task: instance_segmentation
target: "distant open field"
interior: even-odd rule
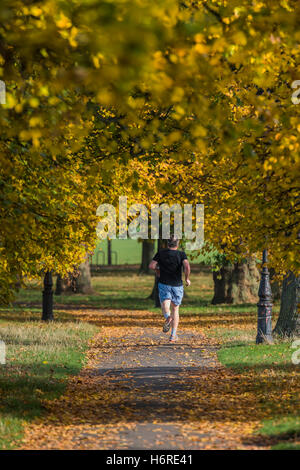
[[[131,265],[137,265],[141,263],[142,249],[142,242],[137,240],[130,239],[124,240],[120,240],[116,239],[111,241],[112,251],[112,265],[120,265],[124,264]],[[92,257],[92,264],[102,264],[107,265],[107,259],[108,261],[107,252],[107,240],[103,240],[98,243],[94,253]],[[195,254],[196,253],[187,251],[187,254],[190,259],[190,263],[201,263],[204,259],[203,255],[198,256],[194,258]],[[155,247],[157,250],[157,242],[155,242]]]

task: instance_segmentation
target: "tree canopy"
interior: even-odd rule
[[[298,29],[300,6],[296,0],[271,1],[237,0],[186,1],[174,0],[136,0],[34,1],[2,0],[0,7],[0,76],[7,88],[7,104],[0,107],[1,211],[0,257],[1,301],[9,301],[15,283],[21,276],[36,276],[43,270],[53,269],[64,274],[83,259],[85,252],[94,249],[97,206],[126,192],[133,199],[143,198],[148,201],[196,202],[205,204],[205,238],[229,256],[252,254],[268,246],[272,265],[278,269],[299,272],[299,156],[300,108],[291,101],[293,81],[299,78],[299,58],[300,36]]]

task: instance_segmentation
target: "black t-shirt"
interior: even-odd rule
[[[187,259],[185,252],[176,250],[167,249],[163,249],[158,251],[154,256],[153,260],[157,261],[160,269],[160,273],[159,282],[165,284],[173,286],[179,286],[183,285],[181,276],[182,272],[182,268],[183,260]]]

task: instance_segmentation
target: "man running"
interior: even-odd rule
[[[162,312],[165,318],[165,322],[163,328],[163,332],[168,332],[172,326],[170,342],[174,342],[178,340],[177,331],[179,320],[179,307],[182,301],[184,291],[182,279],[182,266],[185,274],[186,287],[190,285],[189,274],[190,276],[190,264],[184,251],[179,251],[178,248],[179,240],[172,236],[167,242],[168,248],[159,250],[155,255],[149,266],[150,269],[156,270],[159,277],[158,285],[160,302],[161,302]]]

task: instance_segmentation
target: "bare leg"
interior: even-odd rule
[[[176,335],[177,330],[179,322],[179,305],[175,305],[172,301],[171,305],[172,319],[172,335]]]
[[[162,312],[165,318],[166,320],[167,318],[170,314],[170,308],[171,300],[169,299],[167,299],[163,301],[161,305],[162,309]]]

